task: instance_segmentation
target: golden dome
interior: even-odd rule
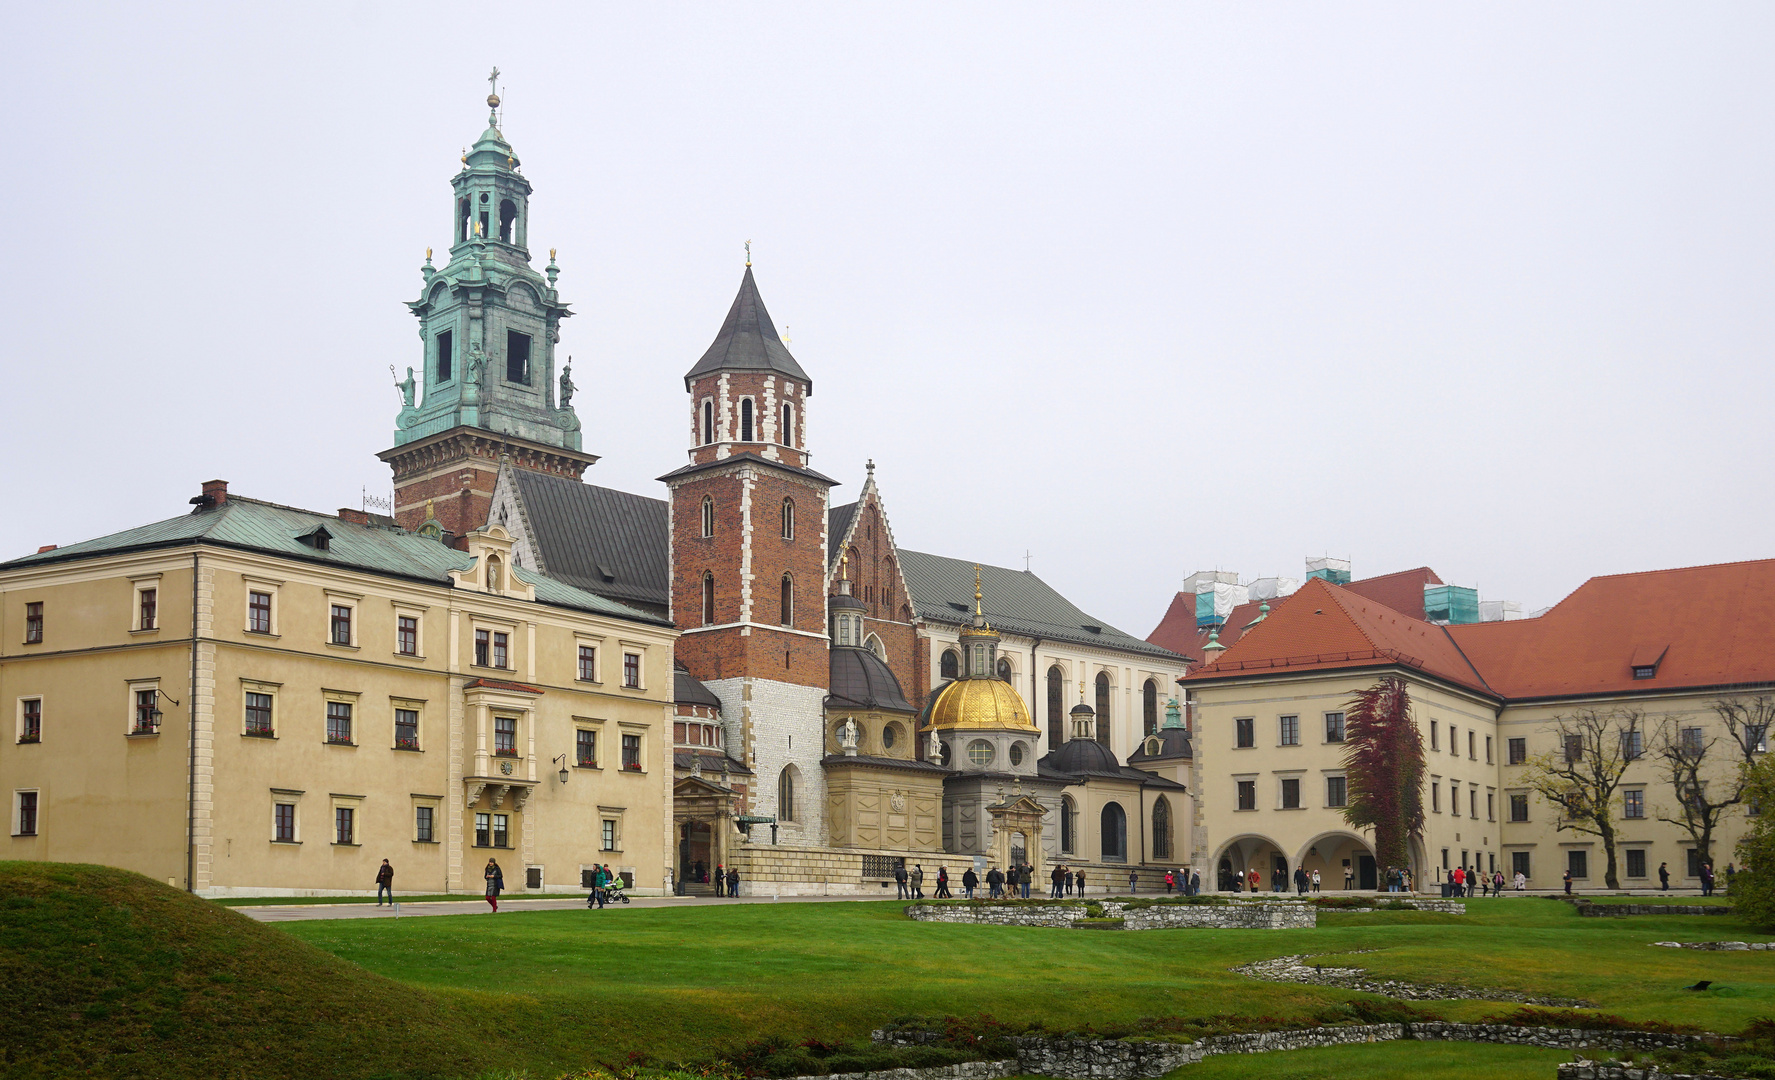
[[[1039,733],[1020,695],[1008,684],[997,678],[969,678],[952,682],[940,690],[924,711],[924,730],[1015,730]]]

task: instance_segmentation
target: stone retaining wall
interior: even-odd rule
[[[1557,1080],[1736,1080],[1734,1078],[1717,1074],[1692,1074],[1667,1072],[1650,1065],[1629,1065],[1618,1062],[1594,1062],[1581,1060],[1576,1062],[1562,1063],[1557,1066]]]
[[[1662,947],[1714,951],[1745,951],[1749,950],[1762,951],[1775,950],[1775,942],[1760,942],[1748,943],[1740,941],[1676,942],[1670,940],[1651,943],[1654,947]]]
[[[924,1068],[904,1068],[857,1073],[801,1077],[796,1080],[997,1080],[1020,1075],[1023,1071],[1017,1058],[1000,1061],[965,1062],[953,1065]]]
[[[1618,917],[1648,915],[1730,915],[1732,907],[1715,905],[1619,904],[1587,904],[1581,903],[1576,905],[1579,915],[1585,917]]]

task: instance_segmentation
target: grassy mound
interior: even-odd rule
[[[452,1015],[460,1010],[421,990],[376,975],[272,928],[134,873],[92,865],[0,861],[0,985],[6,988],[10,1016],[0,1033],[0,1076],[57,1076],[253,1078],[433,1078],[471,1074],[488,1065],[486,1049]]]

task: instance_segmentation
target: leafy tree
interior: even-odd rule
[[[1764,930],[1775,930],[1775,823],[1768,814],[1753,814],[1751,828],[1739,841],[1736,847],[1739,871],[1730,883],[1734,912]],[[1750,806],[1759,808],[1775,805],[1775,756],[1767,755],[1744,769],[1744,798]]]
[[[1762,694],[1752,698],[1721,698],[1711,705],[1726,732],[1725,740],[1696,725],[1686,725],[1680,720],[1668,720],[1660,725],[1654,745],[1658,769],[1676,797],[1675,813],[1660,806],[1657,819],[1683,828],[1694,840],[1700,862],[1712,865],[1712,843],[1721,821],[1732,808],[1746,801],[1751,768],[1775,718],[1775,698]]]
[[[1344,818],[1351,826],[1374,830],[1376,861],[1383,867],[1410,867],[1409,839],[1424,832],[1423,791],[1425,764],[1422,738],[1410,714],[1410,698],[1404,680],[1389,675],[1368,688],[1357,692],[1346,710],[1346,737],[1343,760],[1347,779]]]
[[[1643,712],[1630,709],[1607,710],[1587,709],[1556,718],[1557,750],[1530,758],[1522,780],[1559,811],[1555,829],[1597,836],[1602,842],[1606,857],[1605,883],[1608,888],[1619,888],[1614,798],[1629,764],[1639,756],[1646,724]]]

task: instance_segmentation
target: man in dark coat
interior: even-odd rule
[[[990,867],[986,879],[989,889],[989,898],[998,898],[1001,894],[1001,887],[1005,880],[1005,875],[995,867]]]
[[[975,890],[979,883],[979,879],[973,868],[969,867],[964,872],[961,879],[965,897],[969,899],[973,898]]]
[[[729,868],[726,875],[727,896],[732,897],[736,897],[738,888],[740,881],[740,874],[736,868]]]
[[[1062,898],[1065,890],[1065,880],[1069,873],[1062,865],[1056,865],[1051,873],[1051,898]]]
[[[911,899],[911,894],[908,884],[908,873],[902,863],[894,870],[894,877],[897,887],[897,899]]]
[[[1667,864],[1661,862],[1658,873],[1661,884],[1661,888],[1664,892],[1669,890],[1669,884],[1670,876]]]
[[[377,897],[378,895],[377,906],[382,906],[384,893],[386,892],[389,904],[393,905],[392,892],[392,881],[394,872],[389,860],[383,859],[375,880],[378,888]]]
[[[484,871],[485,889],[485,897],[491,908],[491,913],[497,913],[498,907],[498,898],[504,887],[502,871],[495,859],[490,858]]]

